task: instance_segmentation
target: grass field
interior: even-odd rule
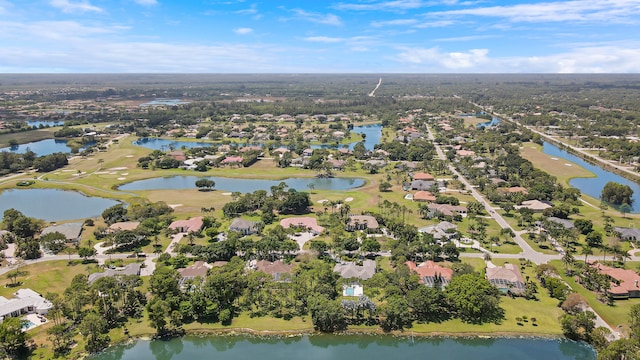
[[[640,304],[640,299],[616,300],[612,307],[597,300],[595,293],[589,291],[580,285],[576,283],[574,277],[567,276],[561,271],[561,276],[571,287],[575,291],[584,297],[592,308],[610,325],[615,328],[626,329],[628,326],[628,315],[631,307],[636,304]],[[556,260],[549,262],[558,269],[562,269],[563,265],[561,261]]]
[[[22,131],[24,132],[6,133],[0,134],[0,148],[9,147],[10,140],[16,140],[20,144],[38,141],[53,138],[53,133],[56,129],[37,129],[39,130]]]

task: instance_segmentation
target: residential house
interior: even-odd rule
[[[187,220],[179,220],[172,222],[169,226],[170,229],[181,233],[193,233],[197,232],[201,230],[203,225],[203,216],[191,218]]]
[[[330,159],[326,161],[332,167],[330,168],[337,170],[341,170],[345,168],[346,162],[347,161],[334,159]]]
[[[595,262],[592,266],[595,266],[600,274],[607,275],[612,281],[611,288],[607,292],[611,298],[617,299],[640,298],[640,276],[635,271],[618,268],[614,268],[604,265]]]
[[[565,229],[572,229],[575,227],[574,222],[568,219],[563,219],[556,217],[549,217],[546,219],[550,222],[557,224],[561,226]]]
[[[109,232],[129,231],[133,231],[136,230],[140,223],[141,222],[135,221],[128,221],[126,222],[117,222],[110,225],[108,229]]]
[[[257,233],[258,231],[257,223],[252,221],[247,220],[240,218],[236,218],[232,220],[232,221],[229,227],[229,231],[235,231],[240,233],[244,235],[249,235]]]
[[[413,201],[422,202],[435,202],[437,197],[430,192],[428,191],[419,191],[414,194],[413,195]]]
[[[90,284],[100,278],[105,277],[126,276],[129,275],[140,275],[140,271],[142,263],[132,263],[125,266],[126,267],[112,269],[110,268],[103,272],[89,274],[88,281]]]
[[[324,230],[324,227],[318,225],[316,219],[311,217],[293,217],[289,218],[281,219],[280,224],[283,228],[296,227],[306,229],[315,235],[321,234]]]
[[[432,175],[428,173],[424,172],[416,172],[412,177],[413,180],[420,180],[431,181],[435,179],[436,178]]]
[[[265,260],[261,260],[259,261],[255,261],[255,263],[249,266],[255,269],[255,270],[263,272],[272,276],[275,281],[284,281],[287,276],[291,274],[293,269],[293,265],[284,263],[280,260],[272,262]]]
[[[636,228],[616,227],[614,227],[614,232],[618,233],[621,240],[628,241],[639,241],[640,239],[640,229]]]
[[[486,269],[486,277],[492,285],[496,286],[501,292],[505,293],[509,292],[520,295],[524,293],[526,288],[519,268],[513,264],[507,263],[503,266],[488,266]]]
[[[457,225],[447,221],[443,221],[438,224],[424,227],[417,229],[421,233],[427,233],[433,235],[434,239],[438,241],[448,241],[457,236]]]
[[[47,315],[49,311],[53,308],[53,304],[48,300],[33,290],[27,288],[25,289],[20,289],[14,293],[14,297],[10,300],[0,295],[0,321],[10,317],[18,317],[22,315],[36,313],[42,315]]]
[[[475,152],[474,151],[461,149],[462,150],[457,150],[456,153],[458,156],[463,157],[475,156]]]
[[[430,260],[417,266],[414,262],[410,261],[405,262],[411,271],[416,273],[419,275],[421,283],[429,287],[433,287],[437,285],[442,288],[446,287],[451,280],[453,275],[453,271],[452,269],[440,266]]]
[[[221,164],[226,165],[237,165],[242,163],[243,159],[241,156],[229,156],[227,157],[221,161]]]
[[[304,149],[302,153],[302,156],[307,157],[309,157],[313,155],[313,149],[309,148],[305,149]]]
[[[413,190],[428,190],[432,188],[436,183],[435,181],[417,180],[413,180],[410,184],[410,189]]]
[[[363,261],[362,265],[358,265],[353,262],[345,262],[337,263],[334,267],[334,272],[339,273],[341,277],[346,279],[357,278],[364,280],[371,278],[375,273],[376,269],[376,265],[375,261],[367,259]]]
[[[535,212],[542,212],[547,209],[552,207],[552,205],[546,202],[545,202],[538,200],[529,200],[521,202],[521,205],[516,205],[514,209],[518,210],[522,208],[526,208],[531,210]]]
[[[178,273],[180,274],[181,278],[179,281],[181,288],[185,282],[189,280],[199,278],[203,280],[206,278],[207,272],[212,266],[203,261],[196,261],[195,263],[185,268],[178,269]]]
[[[67,240],[67,242],[71,242],[78,243],[83,229],[83,222],[73,222],[71,223],[67,223],[49,226],[42,230],[40,235],[41,237],[47,234],[57,232],[63,234]]]
[[[379,225],[375,217],[368,215],[350,215],[346,228],[347,231],[363,230],[367,229],[370,230],[374,230],[378,229]]]
[[[467,212],[467,208],[463,206],[452,205],[446,204],[439,204],[432,203],[428,204],[429,216],[433,217],[440,213],[445,216],[453,216],[457,215],[466,216]]]

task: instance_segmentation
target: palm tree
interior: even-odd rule
[[[593,252],[591,247],[587,245],[583,245],[582,247],[581,254],[585,255],[585,259],[584,261],[586,265],[587,261],[588,255],[592,255],[593,253]]]

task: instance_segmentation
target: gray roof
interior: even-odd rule
[[[375,261],[371,260],[364,260],[362,267],[352,262],[335,264],[334,268],[334,272],[338,272],[342,278],[358,278],[364,280],[371,278],[375,274],[376,266]]]
[[[133,263],[129,264],[123,268],[111,269],[107,269],[106,271],[99,273],[94,273],[90,274],[88,279],[89,283],[93,283],[94,281],[98,279],[106,276],[111,277],[119,275],[125,276],[126,275],[139,275],[140,273],[141,263]]]
[[[14,312],[30,307],[34,307],[36,311],[45,312],[52,308],[52,303],[33,290],[29,289],[19,289],[14,295],[14,299],[7,299],[3,297],[0,297],[0,319]]]
[[[49,226],[42,230],[41,236],[51,233],[58,232],[62,234],[70,241],[79,239],[83,228],[83,222],[73,222],[71,223],[67,223]]]
[[[419,180],[413,180],[410,185],[411,189],[418,190],[427,190],[429,189],[437,183],[435,181]]]
[[[637,240],[640,239],[640,229],[634,228],[618,227],[614,227],[614,230],[620,234],[621,238],[625,239],[629,238]]]
[[[235,218],[232,222],[229,227],[229,230],[234,231],[241,231],[245,230],[250,231],[256,231],[256,223],[252,221],[247,220],[240,218]]]
[[[563,219],[555,217],[549,217],[548,220],[549,221],[562,225],[565,229],[571,229],[575,227],[573,221],[567,219]]]

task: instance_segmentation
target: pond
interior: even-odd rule
[[[500,122],[499,118],[493,117],[491,121],[489,121],[477,124],[477,128],[486,128],[494,126],[499,124]]]
[[[141,138],[133,142],[133,144],[139,146],[147,148],[154,150],[166,151],[177,150],[184,148],[189,149],[199,147],[205,147],[218,146],[213,143],[203,142],[199,142],[179,141],[167,139],[157,138]]]
[[[37,128],[44,127],[48,127],[63,126],[65,122],[64,120],[60,121],[50,120],[46,121],[40,120],[31,120],[26,122],[28,126],[33,127],[39,127]]]
[[[0,152],[5,151],[22,154],[26,152],[28,149],[34,152],[37,156],[41,156],[48,155],[59,152],[66,153],[70,153],[72,148],[68,146],[66,140],[47,139],[34,142],[31,142],[11,147],[0,148]],[[86,145],[92,145],[96,143],[94,142]],[[85,148],[83,147],[81,150]]]
[[[27,216],[48,221],[63,221],[90,218],[100,216],[105,209],[119,203],[114,200],[97,197],[89,197],[74,191],[67,191],[55,189],[11,189],[0,192],[0,219],[2,219],[4,211],[12,208],[18,210]]]
[[[370,125],[354,126],[351,132],[365,135],[364,141],[364,145],[367,150],[373,150],[375,145],[380,143],[382,136],[382,124],[372,124]],[[313,145],[310,147],[314,149],[321,148],[342,148],[345,144],[337,145],[333,144],[323,144],[321,145]],[[348,144],[348,149],[353,150],[354,146],[361,141],[357,141],[352,143]]]
[[[588,162],[583,159],[564,150],[548,142],[544,142],[543,147],[543,152],[548,155],[559,158],[559,160],[564,159],[574,163],[594,173],[597,177],[589,178],[575,178],[570,180],[569,184],[573,187],[578,189],[583,193],[595,198],[599,200],[602,190],[607,182],[611,181],[630,186],[634,192],[632,212],[637,214],[640,210],[640,184],[637,183]]]
[[[216,336],[200,337],[190,336],[168,340],[140,341],[113,347],[101,354],[91,357],[94,360],[154,359],[162,360],[224,359],[253,359],[268,360],[293,359],[322,360],[326,359],[341,360],[365,359],[370,360],[409,359],[485,360],[506,359],[531,360],[567,360],[571,359],[590,360],[595,359],[596,355],[592,348],[580,343],[557,340],[507,338],[490,339],[486,338],[461,339],[350,335],[346,336],[315,335],[309,336],[278,338],[263,338],[239,336]]]
[[[312,187],[316,190],[347,190],[363,186],[366,180],[358,178],[289,178],[282,180],[270,180],[237,178],[215,177],[181,176],[171,176],[134,181],[120,186],[119,190],[129,191],[142,190],[179,189],[195,189],[195,182],[200,179],[209,179],[215,182],[215,189],[223,190],[231,192],[239,192],[244,193],[253,192],[257,190],[263,190],[270,191],[272,186],[276,186],[283,182],[291,189],[295,189],[298,191],[308,191]]]

